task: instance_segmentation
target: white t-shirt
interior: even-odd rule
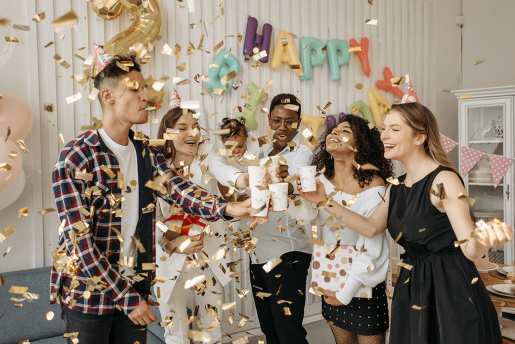
[[[136,184],[135,186],[131,185],[132,180],[138,183],[138,169],[136,151],[134,146],[130,138],[127,146],[120,145],[111,139],[107,134],[104,129],[99,129],[98,132],[107,147],[113,152],[117,159],[119,164],[120,170],[123,175],[124,183],[124,189],[122,193],[126,199],[121,203],[122,207],[121,228],[121,234],[124,239],[122,246],[123,251],[121,256],[135,257],[135,246],[131,238],[135,233],[139,217],[139,189],[140,185]],[[123,267],[119,269],[124,271],[123,276],[133,275],[135,271],[131,268]],[[131,187],[131,192],[127,192],[127,186]]]

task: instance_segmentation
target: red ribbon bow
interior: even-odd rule
[[[184,227],[186,227],[194,224],[198,225],[203,228],[205,228],[207,224],[205,224],[198,219],[198,217],[192,217],[191,215],[182,213],[183,214],[173,215],[162,222],[165,223],[169,221],[183,220],[183,222],[181,228],[181,235],[189,235],[189,231],[191,227],[187,228]]]

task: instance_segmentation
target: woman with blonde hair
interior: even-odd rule
[[[402,162],[407,173],[391,182],[391,186],[386,190],[383,203],[367,218],[348,209],[333,201],[328,204],[331,212],[343,217],[346,226],[366,237],[371,238],[387,229],[391,235],[406,251],[401,257],[403,261],[402,268],[397,280],[391,312],[390,343],[400,344],[417,343],[467,343],[502,343],[502,339],[497,314],[473,261],[487,254],[490,247],[500,246],[513,239],[513,227],[497,221],[476,227],[470,218],[469,205],[457,196],[467,192],[459,175],[444,153],[440,142],[437,122],[430,110],[418,103],[408,103],[393,106],[383,125],[381,137],[385,148],[385,158]],[[317,180],[317,191],[308,193],[299,192],[301,196],[315,204],[325,200],[326,191],[322,183]],[[326,293],[326,301],[334,299],[334,293]]]

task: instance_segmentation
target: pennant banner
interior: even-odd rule
[[[489,159],[493,176],[494,188],[498,187],[497,186],[503,178],[507,171],[513,163],[515,159],[511,158],[492,154],[489,154]]]
[[[445,153],[448,154],[458,143],[455,141],[451,139],[440,133],[440,137],[441,143]]]
[[[462,154],[461,158],[462,164],[462,169],[461,173],[464,178],[469,172],[479,161],[485,154],[485,153],[477,150],[461,146]]]

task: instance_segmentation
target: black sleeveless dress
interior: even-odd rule
[[[404,263],[414,266],[411,270],[402,268],[398,278],[393,297],[390,331],[390,343],[401,344],[503,344],[497,314],[487,291],[474,264],[466,258],[459,247],[455,248],[453,242],[457,239],[447,216],[432,205],[430,198],[431,185],[439,172],[452,169],[440,166],[410,188],[402,184],[391,187],[388,217],[388,228],[392,238],[396,238],[402,231],[402,235],[398,243],[407,251],[401,257]],[[406,175],[399,177],[400,182],[405,181]],[[475,284],[470,284],[475,277],[479,278]]]

